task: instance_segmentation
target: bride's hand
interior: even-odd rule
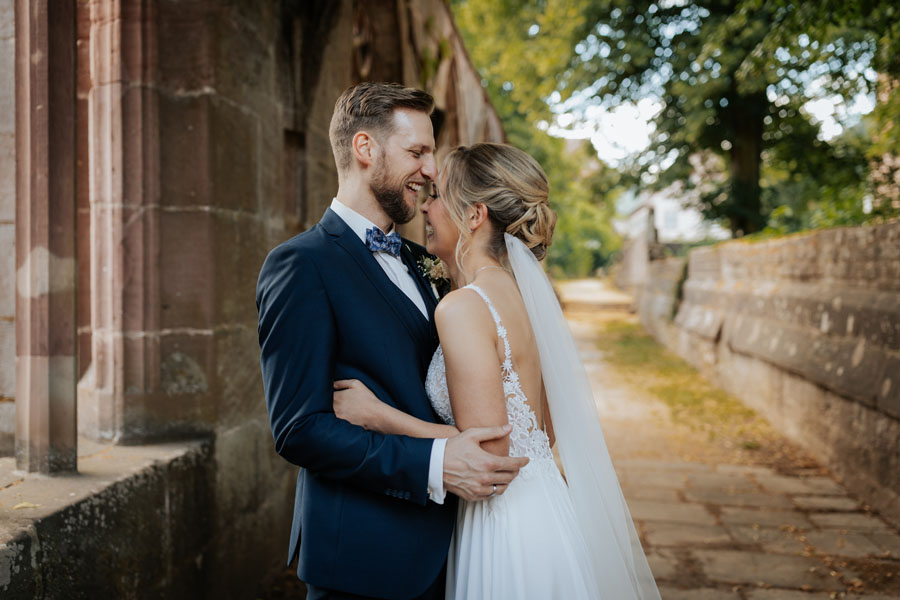
[[[334,389],[333,404],[335,414],[339,418],[369,430],[381,431],[379,425],[382,415],[389,407],[380,400],[361,382],[355,379],[335,381],[333,385]]]

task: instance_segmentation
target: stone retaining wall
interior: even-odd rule
[[[647,280],[638,291],[639,315],[646,328],[669,348],[687,359],[715,382],[764,414],[775,426],[808,448],[864,499],[880,509],[886,517],[900,523],[900,223],[877,226],[833,229],[760,242],[735,241],[693,250],[687,259],[650,261]]]

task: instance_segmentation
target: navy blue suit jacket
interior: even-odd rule
[[[415,278],[430,315],[428,320],[389,278],[357,235],[329,208],[318,225],[271,250],[260,272],[257,288],[262,373],[271,428],[277,453],[299,467],[288,562],[299,553],[298,575],[304,581],[323,588],[385,598],[411,598],[420,594],[435,580],[445,562],[455,518],[455,503],[451,495],[443,506],[427,500],[427,482],[432,440],[370,432],[337,418],[333,411],[333,380],[358,378],[384,402],[426,421],[438,421],[425,394],[424,381],[430,359],[438,343],[433,317],[436,300],[415,265],[416,256],[425,250],[405,240],[400,255]]]

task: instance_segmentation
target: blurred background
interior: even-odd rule
[[[551,252],[550,265],[556,276],[583,276],[612,263],[621,250],[621,237],[634,236],[634,215],[649,212],[659,240],[672,252],[730,237],[766,238],[812,229],[881,222],[899,215],[898,135],[898,8],[894,2],[761,2],[597,2],[593,1],[501,2],[462,0],[450,2],[463,38],[511,142],[538,156],[553,181],[554,198],[561,213],[560,242]]]

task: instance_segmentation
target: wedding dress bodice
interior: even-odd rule
[[[480,295],[487,305],[495,323],[498,338],[503,341],[504,351],[504,359],[501,365],[502,380],[508,418],[511,427],[509,456],[527,457],[533,460],[540,459],[553,460],[548,438],[545,432],[538,428],[535,414],[528,403],[527,398],[521,388],[518,374],[512,364],[512,355],[506,329],[502,324],[499,315],[485,291],[471,283],[466,288],[471,289]],[[438,345],[428,369],[425,385],[427,394],[436,413],[447,424],[455,425],[451,407],[447,383],[445,362],[442,347]]]

